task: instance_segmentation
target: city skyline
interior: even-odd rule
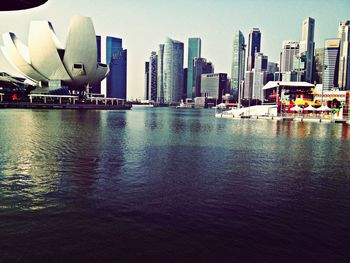
[[[337,37],[339,22],[350,18],[346,12],[350,6],[348,1],[334,1],[330,3],[323,1],[311,1],[307,2],[297,1],[290,3],[283,1],[276,3],[272,1],[265,1],[263,7],[257,0],[246,3],[242,1],[221,1],[217,3],[212,3],[208,1],[189,1],[185,10],[180,7],[185,5],[185,1],[179,1],[175,3],[164,3],[154,0],[146,3],[135,1],[129,1],[125,3],[121,1],[101,1],[93,3],[78,1],[72,3],[64,1],[51,0],[43,6],[30,10],[2,13],[0,19],[0,27],[1,33],[9,31],[16,32],[18,36],[23,42],[27,41],[27,31],[29,22],[33,20],[49,20],[54,24],[56,33],[60,39],[64,39],[69,22],[70,17],[76,14],[93,17],[97,35],[114,36],[123,39],[124,48],[128,50],[128,98],[141,98],[144,90],[144,63],[149,57],[150,52],[154,50],[167,36],[185,43],[184,65],[187,65],[187,41],[189,37],[198,37],[202,39],[203,56],[214,63],[216,72],[225,72],[230,73],[231,67],[232,40],[235,32],[241,30],[246,40],[251,29],[255,27],[259,28],[262,34],[261,51],[268,56],[270,62],[278,62],[282,41],[289,39],[301,40],[301,22],[307,17],[315,18],[315,48],[324,46],[324,39]],[[0,62],[0,69],[10,73],[14,72],[1,55]],[[151,11],[155,14],[148,22],[148,18]],[[195,14],[194,10],[201,10],[200,15]],[[147,41],[139,42],[140,37]],[[169,8],[174,12],[166,13]],[[215,19],[204,19],[209,16]]]

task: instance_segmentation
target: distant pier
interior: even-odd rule
[[[79,101],[79,97],[74,95],[59,95],[37,94],[28,94],[29,101],[4,101],[4,93],[0,93],[0,108],[11,108],[34,109],[74,109],[97,110],[130,110],[133,105],[126,103],[125,99],[114,98],[96,97],[89,97]]]
[[[78,103],[78,102],[74,104],[68,103],[64,104],[63,102],[62,104],[56,103],[40,103],[20,102],[0,102],[0,109],[2,108],[6,108],[29,109],[60,109],[83,110],[130,110],[132,106],[128,104],[113,105],[107,104],[108,105],[102,104],[98,104]]]

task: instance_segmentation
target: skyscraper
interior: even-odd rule
[[[151,54],[149,62],[149,86],[148,90],[149,94],[149,100],[157,101],[157,79],[158,78],[157,69],[158,58],[157,53],[153,51]]]
[[[281,58],[281,73],[290,72],[293,70],[293,62],[296,57],[299,53],[299,43],[298,41],[290,40],[286,40],[288,41],[283,41],[282,51]]]
[[[113,57],[121,51],[123,50],[122,45],[122,40],[123,39],[114,37],[108,36],[106,38],[106,60],[107,64],[111,63]]]
[[[157,102],[160,103],[164,103],[164,92],[163,79],[164,61],[164,44],[160,44],[159,47],[158,55],[157,72],[158,77],[157,80]]]
[[[147,100],[149,99],[149,62],[145,62],[145,84],[144,95],[144,99]]]
[[[106,63],[109,67],[109,73],[106,78],[99,85],[95,85],[91,88],[93,93],[100,93],[104,94],[108,97],[121,98],[126,99],[127,83],[127,50],[122,48],[122,39],[114,37],[108,36],[96,36],[97,54],[98,62]]]
[[[246,71],[245,74],[244,88],[242,94],[241,93],[241,98],[249,100],[252,98],[252,94],[254,78],[254,74],[253,71]]]
[[[305,64],[304,75],[304,80],[307,82],[312,83],[313,81],[313,75],[314,46],[314,40],[315,20],[312,18],[308,17],[303,21],[302,30],[302,38],[300,42],[300,46],[301,60],[304,60]]]
[[[110,97],[126,99],[127,79],[127,50],[123,49],[122,44],[122,39],[108,36],[106,38],[106,63],[109,64],[110,71],[107,77],[107,88],[106,92],[108,97]]]
[[[183,66],[184,48],[184,44],[181,42],[167,38],[165,42],[164,48],[163,67],[163,86],[164,102],[168,104],[175,104],[180,102],[182,97],[183,83]]]
[[[247,71],[251,71],[254,67],[255,54],[256,52],[260,52],[261,40],[261,33],[259,29],[260,28],[253,28],[253,29],[249,34],[248,48],[247,67]]]
[[[267,71],[268,61],[268,57],[263,55],[263,53],[258,52],[256,53],[255,54],[255,66],[253,70],[254,74],[253,82],[252,99],[254,100],[258,100],[262,101],[263,98],[262,93],[262,88],[266,83]]]
[[[188,41],[188,58],[187,77],[187,96],[188,98],[192,98],[194,97],[193,88],[193,72],[194,64],[193,66],[194,58],[198,57],[197,58],[201,57],[201,39],[199,38],[189,38]]]
[[[237,101],[238,97],[238,91],[241,83],[244,78],[245,60],[245,40],[243,35],[241,31],[239,31],[234,35],[233,44],[233,54],[232,58],[231,75],[231,89],[230,93],[234,96],[234,100]]]
[[[323,89],[326,90],[330,90],[333,88],[338,86],[338,82],[339,62],[339,53],[340,41],[339,37],[334,39],[326,39],[325,44],[324,61],[323,82]]]
[[[210,73],[214,73],[214,69],[212,63],[207,61],[205,58],[194,58],[193,78],[193,82],[194,92],[193,92],[195,97],[200,97],[201,95],[201,75],[204,74]]]
[[[314,79],[317,84],[321,84],[323,83],[323,79],[324,61],[324,51],[325,51],[324,47],[320,48],[315,48],[315,75]]]
[[[188,68],[184,68],[184,72],[183,70],[184,74],[183,85],[182,95],[182,99],[185,101],[187,97],[187,82]]]
[[[350,21],[342,21],[344,22],[340,22],[338,38],[340,38],[340,56],[339,63],[338,84],[339,88],[343,90],[350,90],[350,47],[349,43],[350,39]]]

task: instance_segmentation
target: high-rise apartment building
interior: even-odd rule
[[[164,103],[169,104],[176,104],[180,102],[182,97],[183,83],[183,66],[184,48],[184,44],[181,42],[167,38],[164,45],[163,70],[163,85]]]
[[[243,35],[241,31],[239,31],[234,35],[233,44],[232,62],[231,71],[231,87],[230,91],[231,95],[233,95],[235,101],[239,100],[238,99],[238,91],[244,78],[245,64],[245,40]]]
[[[306,82],[313,83],[314,53],[314,47],[315,43],[314,42],[315,20],[312,18],[308,17],[303,21],[302,30],[302,37],[300,43],[300,59],[304,61],[305,65],[304,72],[304,79]]]
[[[338,86],[338,82],[339,62],[339,53],[340,41],[339,37],[334,39],[326,39],[325,43],[324,60],[323,82],[323,89],[326,90],[330,90]]]
[[[201,39],[199,38],[189,38],[188,41],[188,58],[187,77],[187,98],[192,98],[196,95],[193,92],[193,80],[194,58],[200,58],[201,56]]]
[[[350,90],[350,47],[349,43],[350,39],[350,21],[343,21],[345,22],[341,22],[340,21],[338,38],[340,38],[340,53],[339,63],[338,84],[339,88],[343,90]]]
[[[247,67],[247,71],[251,71],[254,67],[255,58],[255,54],[256,52],[260,52],[261,40],[261,33],[259,29],[257,28],[253,28],[253,30],[249,33],[248,48]]]
[[[157,53],[153,51],[151,54],[149,61],[149,86],[148,90],[149,94],[148,96],[149,100],[157,101],[157,80],[158,76],[157,72],[158,68],[158,58]]]

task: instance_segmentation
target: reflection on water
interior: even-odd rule
[[[172,262],[225,261],[233,253],[237,260],[260,261],[261,256],[270,262],[298,262],[342,262],[347,256],[347,246],[349,242],[350,197],[349,126],[337,124],[286,122],[259,120],[231,120],[215,119],[211,110],[181,110],[158,108],[124,112],[108,111],[0,110],[0,250],[4,251],[0,261],[37,261],[47,260],[61,262],[97,259],[106,261],[115,260],[141,262],[146,257],[153,261]]]

